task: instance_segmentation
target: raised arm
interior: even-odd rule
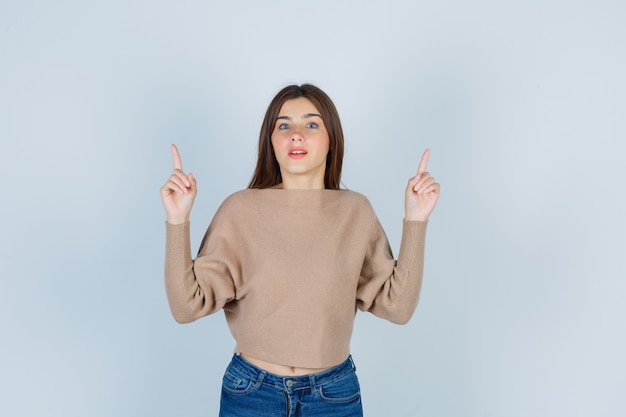
[[[235,291],[233,281],[225,261],[226,257],[219,253],[208,256],[200,256],[194,260],[191,253],[189,216],[197,193],[196,181],[191,173],[185,175],[177,146],[171,145],[174,169],[168,180],[161,188],[161,197],[166,213],[165,285],[170,308],[174,317],[178,322],[186,323],[220,310],[226,302],[234,298]]]
[[[393,259],[386,236],[378,222],[362,271],[361,280],[357,294],[357,307],[398,324],[406,323],[411,317],[418,303],[423,279],[425,237],[428,217],[434,209],[439,196],[440,186],[426,170],[430,152],[427,148],[422,157],[416,175],[408,181],[405,194],[405,219],[403,226],[401,245],[397,261]]]

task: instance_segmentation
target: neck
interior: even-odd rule
[[[283,182],[275,188],[290,189],[325,189],[324,181],[323,178],[297,177],[283,177]]]

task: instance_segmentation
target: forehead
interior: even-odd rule
[[[306,114],[315,113],[319,114],[319,111],[308,98],[300,97],[295,99],[291,99],[284,102],[279,111],[279,116],[284,115],[297,116],[301,116]]]

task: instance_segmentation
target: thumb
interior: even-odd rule
[[[418,183],[421,177],[421,174],[418,174],[413,177],[409,179],[407,186],[407,193],[410,189],[410,191],[413,191],[413,187]]]
[[[187,176],[188,179],[191,185],[190,189],[191,188],[194,192],[195,191],[197,187],[197,183],[195,178],[192,173],[189,173]]]

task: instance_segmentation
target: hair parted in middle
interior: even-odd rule
[[[340,185],[344,148],[344,138],[339,116],[334,104],[328,95],[318,87],[310,84],[289,85],[277,93],[268,107],[261,127],[259,139],[257,164],[252,178],[247,188],[256,189],[270,188],[281,183],[282,179],[279,165],[275,155],[271,141],[271,136],[281,108],[286,101],[299,98],[305,98],[311,101],[320,114],[329,136],[329,149],[326,161],[324,184],[326,189],[339,189]]]

